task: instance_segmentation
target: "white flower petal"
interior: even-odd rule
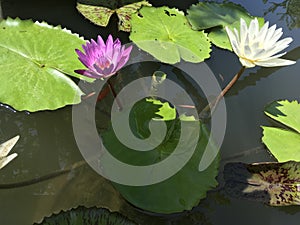
[[[236,37],[231,30],[227,27],[225,28],[231,44],[232,48],[235,53],[235,54],[240,55],[239,47],[238,44],[238,40],[236,40]]]
[[[18,135],[14,137],[5,142],[0,145],[0,158],[7,156],[19,139],[21,137]]]
[[[0,169],[2,169],[4,167],[11,161],[16,157],[17,157],[17,153],[14,153],[6,157],[0,159]]]
[[[282,28],[276,29],[276,25],[274,25],[269,28],[269,22],[266,22],[260,30],[259,25],[257,18],[251,20],[250,24],[248,29],[246,22],[241,18],[240,21],[240,34],[235,28],[232,32],[227,26],[226,29],[233,51],[238,55],[239,59],[243,66],[248,67],[253,67],[256,65],[269,67],[276,66],[281,66],[294,64],[296,62],[289,60],[281,59],[279,58],[287,53],[279,53],[283,50],[289,46],[293,39],[289,37],[278,41],[282,35]]]
[[[257,37],[258,40],[260,40],[260,42],[264,42],[265,39],[268,31],[269,23],[270,22],[266,22],[262,28],[261,29]]]
[[[232,48],[236,55],[240,56],[244,53],[242,51],[241,53],[239,46],[238,45],[238,41],[237,43],[234,39],[231,43]]]
[[[280,30],[283,30],[281,29],[282,28],[278,29],[273,33],[275,34],[271,37],[272,38],[265,43],[265,48],[269,48],[273,46],[279,39],[282,35],[284,33]]]
[[[286,54],[288,52],[282,52],[284,53],[277,54],[270,57],[264,57],[263,61],[264,60],[269,60],[273,59],[278,58]],[[260,61],[259,58],[258,61]]]
[[[255,67],[255,64],[253,62],[246,60],[242,58],[239,58],[240,61],[242,65],[248,68]]]
[[[247,46],[244,47],[244,57],[248,58],[251,57],[252,53],[251,47],[247,45]]]
[[[256,53],[253,53],[252,57],[254,60],[258,59],[265,58],[265,55],[266,53],[264,49],[258,49],[254,52]]]
[[[245,23],[244,19],[241,18],[240,21],[240,41],[241,45],[244,45],[246,38],[248,35],[248,30],[246,22]]]
[[[252,39],[253,41],[254,37],[256,37],[259,31],[259,26],[257,18],[256,18],[252,20],[251,21],[249,27],[248,36],[249,34],[249,39]]]
[[[266,52],[265,57],[269,57],[279,52],[280,52],[289,46],[289,43],[292,42],[292,38],[287,38],[283,39],[276,43],[275,46],[274,46],[270,49],[266,50]]]
[[[263,61],[259,61],[255,62],[256,65],[266,67],[271,67],[284,66],[291,65],[296,63],[296,61],[289,60],[277,58],[273,59]]]
[[[237,41],[238,42],[240,42],[239,34],[236,28],[234,28],[234,34]]]
[[[265,39],[265,43],[268,43],[270,41],[274,34],[276,29],[276,24],[275,24],[269,28]]]

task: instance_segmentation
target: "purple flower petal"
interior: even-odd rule
[[[78,49],[75,50],[77,54],[79,59],[83,65],[89,69],[85,70],[76,70],[75,72],[88,77],[95,78],[106,78],[113,75],[124,66],[127,62],[129,58],[132,49],[132,45],[125,50],[125,46],[121,44],[120,40],[118,38],[114,41],[110,34],[105,44],[104,41],[100,35],[97,36],[97,42],[94,40],[89,41],[84,45],[82,46],[84,53]]]

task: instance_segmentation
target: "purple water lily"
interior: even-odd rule
[[[75,72],[88,77],[95,78],[105,78],[109,77],[113,75],[123,67],[129,59],[130,53],[133,47],[131,46],[125,49],[125,46],[121,44],[120,40],[118,38],[114,41],[110,34],[105,44],[100,34],[97,39],[97,42],[92,39],[91,41],[82,46],[84,51],[84,53],[77,49],[75,50],[78,56],[80,61],[89,69],[85,70],[75,70]]]

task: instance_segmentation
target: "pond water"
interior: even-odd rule
[[[300,211],[299,207],[274,208],[255,202],[233,199],[221,192],[213,191],[209,193],[207,198],[191,211],[167,216],[145,213],[128,204],[114,189],[109,182],[102,178],[88,166],[83,166],[64,175],[30,186],[20,188],[0,190],[0,224],[28,225],[41,220],[45,216],[80,205],[106,207],[114,211],[119,211],[140,224],[155,224],[190,225],[203,224],[222,225],[226,224],[235,225],[262,224],[266,225],[295,224],[300,221]],[[272,101],[282,99],[296,100],[300,101],[299,89],[300,81],[299,71],[300,41],[299,14],[288,15],[292,11],[280,6],[273,12],[268,11],[276,4],[266,0],[246,1],[234,1],[242,5],[253,15],[262,16],[272,24],[276,23],[279,27],[283,27],[284,36],[291,36],[294,40],[288,48],[287,59],[299,60],[297,64],[288,67],[248,69],[237,84],[228,94],[226,98],[227,116],[227,130],[221,150],[221,171],[224,164],[230,161],[257,162],[274,160],[267,152],[261,142],[262,132],[261,125],[272,125],[263,112],[264,107]],[[13,151],[19,154],[18,158],[10,163],[7,167],[0,172],[0,184],[22,181],[67,168],[83,159],[75,142],[72,127],[72,107],[67,107],[54,111],[47,111],[34,113],[16,112],[4,105],[0,105],[0,144],[19,133],[21,137]],[[46,0],[42,1],[32,0],[23,1],[13,0],[6,1],[2,0],[1,4],[3,17],[17,17],[42,21],[55,25],[59,24],[87,38],[95,38],[98,34],[105,35],[111,32],[117,33],[114,19],[106,29],[96,27],[83,18],[75,9],[76,2],[69,0],[60,1],[56,0]],[[214,48],[212,56],[207,62],[214,74],[223,88],[240,67],[237,57],[229,52]],[[181,9],[185,9],[195,1],[149,1],[156,6],[165,5],[174,6]],[[117,34],[124,41],[128,41],[128,37],[124,32]],[[221,172],[218,180],[222,183]],[[293,20],[298,21],[295,26]],[[298,1],[289,0],[290,3]],[[276,3],[284,2],[277,0]]]

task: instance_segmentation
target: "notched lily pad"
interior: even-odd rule
[[[203,30],[210,29],[209,32],[208,37],[212,42],[212,43],[221,48],[232,50],[225,28],[227,26],[231,29],[235,28],[239,30],[240,24],[240,18],[243,18],[248,24],[254,17],[252,16],[240,5],[232,3],[226,3],[204,2],[200,2],[200,3],[193,5],[187,10],[188,14],[187,17],[193,29],[198,30]],[[264,23],[263,22],[263,18],[259,18],[260,24]]]
[[[210,57],[210,42],[209,42],[206,34],[202,31],[200,32],[192,30],[183,12],[173,8],[163,7],[156,8],[152,7],[145,7],[140,10],[138,14],[134,14],[131,21],[132,27],[132,31],[129,38],[141,49],[149,53],[162,62],[173,64],[180,62],[181,58],[186,61],[197,63],[202,61],[205,59]]]
[[[285,125],[278,128],[276,127],[271,127],[263,126],[263,135],[262,142],[267,146],[270,151],[276,158],[280,162],[291,160],[300,161],[300,104],[296,101],[290,102],[286,100],[281,101],[277,101],[272,103],[266,107],[265,114],[282,125]]]
[[[226,165],[224,170],[225,188],[226,192],[232,197],[245,199],[259,201],[272,206],[300,205],[300,162],[289,161],[284,163],[257,163],[253,164],[235,163],[230,163]]]
[[[160,213],[169,213],[180,212],[186,210],[190,210],[199,203],[201,199],[205,198],[207,191],[217,186],[217,182],[215,178],[218,174],[219,158],[218,156],[206,170],[200,172],[198,169],[200,161],[204,151],[211,151],[210,147],[207,147],[208,137],[209,133],[204,125],[194,119],[184,116],[173,120],[169,120],[171,116],[175,113],[173,108],[157,100],[152,101],[140,100],[132,109],[130,119],[132,133],[140,139],[145,139],[151,136],[159,135],[162,140],[157,146],[147,151],[137,151],[128,147],[121,143],[120,139],[116,137],[114,129],[110,128],[105,132],[101,133],[104,145],[113,156],[124,163],[141,167],[154,164],[159,163],[172,156],[174,161],[182,162],[189,155],[188,162],[176,173],[172,176],[161,182],[150,185],[140,186],[130,186],[113,183],[115,187],[122,195],[127,200],[134,205],[145,210]],[[159,130],[155,130],[154,134],[149,133],[149,121],[153,118],[159,117],[165,121],[167,129],[165,134]],[[149,175],[149,179],[164,174],[166,170],[173,170],[167,166],[163,171],[153,170]],[[184,148],[179,147],[179,151],[172,155],[178,145]],[[119,121],[124,121],[121,116]],[[149,142],[152,145],[154,141]],[[159,123],[162,121],[154,121]],[[131,177],[135,177],[134,173]]]
[[[77,10],[85,17],[93,23],[99,26],[104,26],[105,28],[108,24],[111,17],[114,13],[116,13],[119,19],[119,30],[130,32],[131,28],[131,26],[130,22],[132,14],[136,13],[142,6],[151,6],[151,4],[147,1],[141,1],[139,2],[135,2],[131,4],[125,5],[119,8],[110,8],[105,6],[105,3],[103,6],[97,5],[98,6],[94,5],[83,4],[78,2],[77,5]]]
[[[112,213],[108,210],[103,208],[97,208],[95,207],[91,208],[80,207],[67,211],[63,211],[58,214],[55,214],[50,217],[44,218],[44,220],[38,224],[45,225],[61,225],[65,224],[80,225],[86,225],[90,224],[97,225],[137,225],[136,223],[128,219],[122,215],[116,212]]]
[[[54,27],[44,22],[34,22],[30,20],[22,20],[9,18],[0,22],[0,102],[7,104],[18,110],[22,110],[35,111],[48,109],[53,110],[71,104],[75,104],[81,101],[80,97],[83,93],[75,83],[67,75],[90,81],[93,80],[77,74],[73,70],[80,68],[81,64],[76,55],[75,49],[80,47],[85,41],[76,34],[73,34],[69,31],[60,27]]]

